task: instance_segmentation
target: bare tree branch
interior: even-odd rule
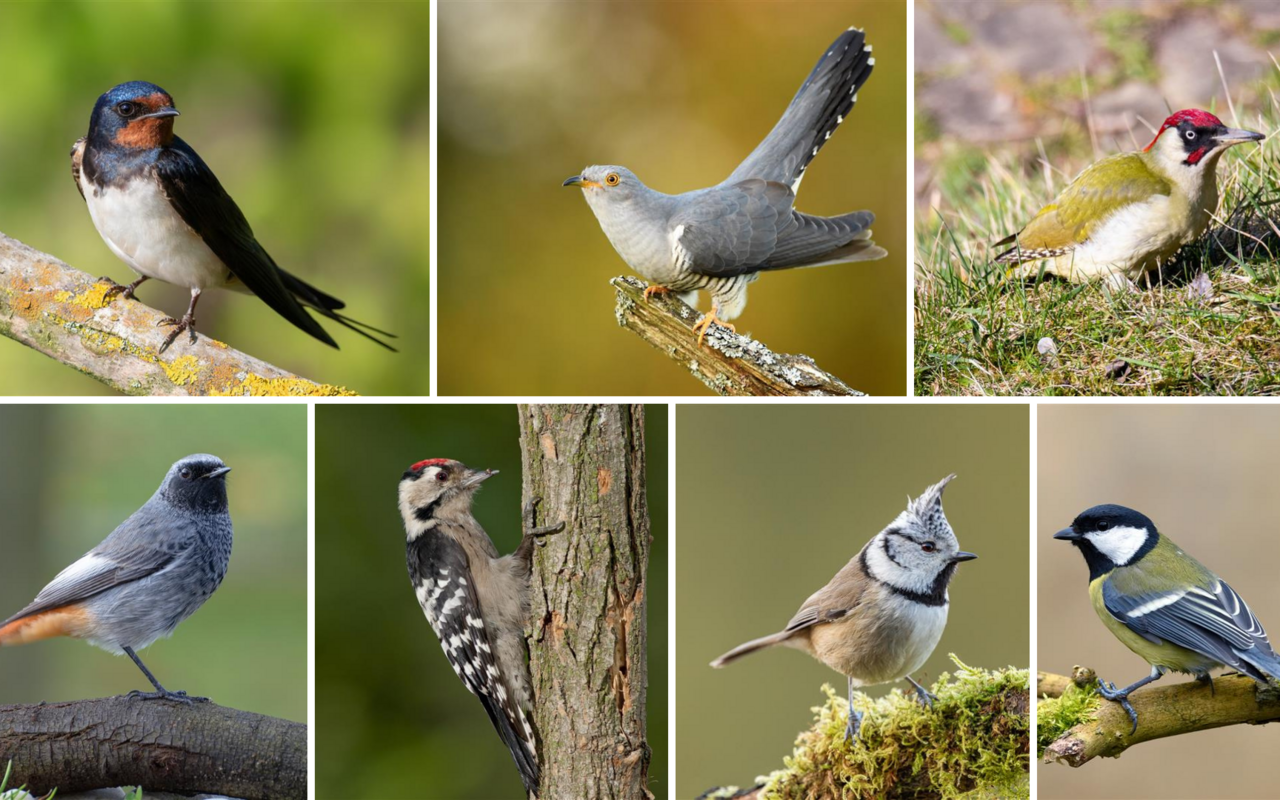
[[[644,407],[640,405],[523,405],[519,407],[524,497],[542,497],[537,525],[568,524],[563,533],[550,535],[536,552],[533,575],[531,667],[537,702],[535,719],[541,740],[542,797],[587,800],[634,800],[648,796],[649,747],[646,741],[647,644],[646,621],[647,573],[650,537],[645,478]]]
[[[149,792],[207,793],[250,799],[300,800],[307,796],[307,727],[303,724],[227,708],[209,702],[184,705],[172,702],[114,697],[73,702],[0,706],[0,773],[6,761],[13,761],[12,785],[26,785],[33,794],[45,794],[56,788],[62,794],[121,786],[141,786]]]
[[[718,394],[726,396],[855,396],[863,394],[821,369],[807,356],[775,353],[761,343],[718,326],[712,326],[700,347],[691,327],[702,315],[671,294],[644,299],[645,284],[635,278],[617,277],[611,281],[617,292],[615,312],[619,325],[630,330],[688,370],[695,377]]]
[[[235,350],[202,334],[193,346],[185,336],[162,354],[157,353],[169,330],[157,324],[167,316],[135,300],[107,299],[110,284],[74,269],[58,259],[0,234],[0,333],[129,395],[253,396],[341,396],[355,394],[341,387],[316,383]]]
[[[1056,738],[1045,750],[1045,763],[1064,763],[1076,768],[1098,756],[1117,757],[1131,746],[1162,738],[1236,724],[1261,724],[1280,720],[1280,687],[1260,687],[1254,680],[1242,675],[1226,675],[1213,679],[1213,687],[1192,681],[1171,685],[1146,687],[1133,693],[1128,699],[1140,718],[1137,730],[1132,734],[1132,722],[1119,703],[1101,700],[1097,710]],[[1079,681],[1050,673],[1040,673],[1039,687],[1042,692],[1058,690],[1060,696]],[[1055,700],[1041,700],[1042,706]]]

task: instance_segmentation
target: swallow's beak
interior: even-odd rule
[[[1266,138],[1265,134],[1247,130],[1227,128],[1215,136],[1214,140],[1217,144],[1229,146],[1252,141],[1260,141]]]
[[[203,476],[206,479],[219,477],[228,473],[231,471],[231,467],[223,466]]]
[[[1054,534],[1053,539],[1072,541],[1082,538],[1080,534],[1072,528],[1068,527],[1068,528],[1063,529]]]
[[[494,475],[498,474],[498,470],[476,470],[471,472],[464,480],[462,484],[462,488],[468,488],[479,485]]]
[[[567,187],[580,187],[601,188],[601,183],[588,180],[579,175],[568,178],[563,182],[562,186]]]
[[[951,561],[956,563],[973,560],[979,558],[976,554],[964,551],[959,551],[951,557]]]
[[[171,107],[164,107],[152,112],[138,117],[139,119],[158,118],[175,117],[180,115],[179,111],[175,108]]]

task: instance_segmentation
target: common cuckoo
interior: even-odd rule
[[[699,289],[710,292],[713,308],[695,324],[699,345],[712,322],[734,330],[727,322],[737,317],[746,306],[747,286],[765,271],[879,259],[888,253],[871,241],[872,211],[859,211],[833,217],[817,217],[794,210],[795,196],[808,165],[854,106],[859,88],[868,80],[875,63],[863,31],[850,27],[824,53],[771,132],[725,181],[712,187],[675,195],[662,194],[644,185],[630,170],[620,166],[591,166],[562,184],[581,187],[606,236],[627,264],[652,283],[645,295],[675,291],[692,304]]]

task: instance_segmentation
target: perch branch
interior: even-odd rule
[[[620,326],[630,330],[688,370],[695,377],[718,394],[725,396],[857,396],[863,394],[821,369],[807,356],[775,353],[757,341],[714,324],[708,331],[700,347],[691,326],[703,316],[678,299],[674,294],[658,295],[646,300],[643,295],[646,284],[634,278],[618,277],[610,281],[616,290],[615,315]]]
[[[269,798],[288,800],[307,797],[307,726],[298,723],[204,703],[188,705],[114,697],[73,702],[0,706],[0,767],[12,760],[11,785],[25,785],[38,796],[57,789],[60,795],[119,786],[143,786],[148,792],[207,793],[248,799]]]
[[[1116,757],[1132,746],[1146,741],[1236,724],[1261,724],[1280,720],[1280,689],[1260,686],[1250,678],[1240,675],[1226,675],[1213,679],[1213,688],[1194,682],[1143,688],[1133,693],[1129,700],[1140,718],[1137,732],[1131,734],[1132,722],[1119,704],[1102,700],[1096,712],[1055,739],[1045,750],[1045,763],[1063,763],[1077,767],[1099,756]],[[1071,678],[1042,673],[1041,685],[1062,686],[1073,683]]]
[[[201,335],[193,346],[185,335],[162,354],[157,354],[168,330],[157,324],[167,316],[135,300],[107,299],[109,284],[70,267],[63,262],[0,233],[0,333],[129,395],[247,396],[340,396],[354,394],[343,388],[312,382]]]

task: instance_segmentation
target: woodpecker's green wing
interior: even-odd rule
[[[1011,249],[999,254],[995,261],[1005,263],[1019,263],[1064,255],[1087,240],[1100,224],[1114,213],[1128,205],[1145,202],[1155,195],[1171,196],[1172,186],[1168,181],[1149,168],[1141,153],[1126,153],[1105,158],[1087,168],[1051,203],[1042,208],[1032,220],[1019,232],[995,243],[995,247],[1014,245]]]

